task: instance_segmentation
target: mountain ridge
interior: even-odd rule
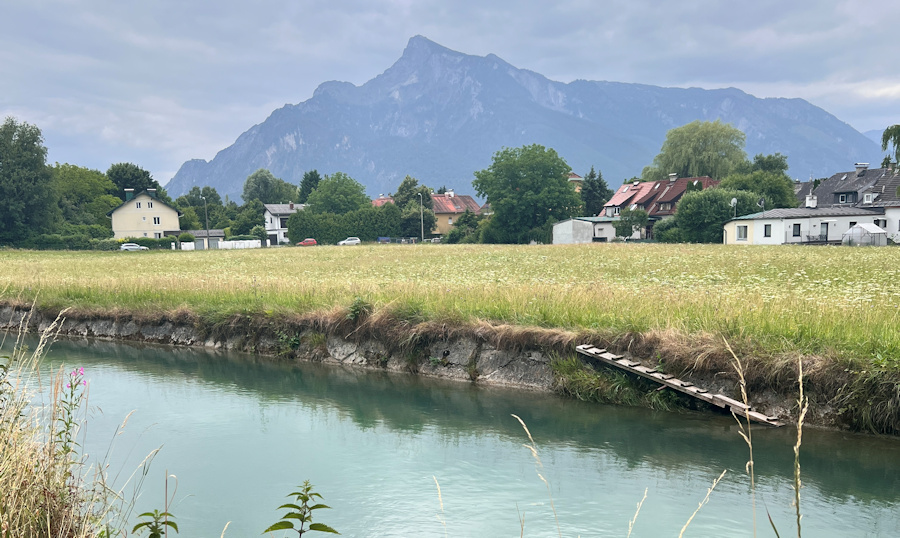
[[[365,185],[370,197],[393,191],[407,173],[434,188],[444,185],[461,193],[471,193],[473,172],[489,166],[493,153],[502,148],[537,143],[554,149],[580,174],[595,165],[611,185],[638,174],[657,154],[668,130],[696,120],[723,120],[746,133],[748,154],[780,152],[788,156],[792,175],[822,177],[852,167],[853,162],[878,160],[880,148],[870,139],[822,109],[798,98],[757,98],[738,89],[666,88],[643,84],[581,80],[564,83],[551,80],[536,72],[517,68],[492,53],[482,57],[456,52],[419,35],[412,37],[398,60],[382,73],[359,86],[348,82],[328,81],[319,85],[309,100],[275,109],[266,120],[251,127],[209,161],[194,159],[185,162],[166,187],[174,197],[196,186],[213,185],[221,194],[239,198],[245,178],[258,168],[267,168],[276,176],[298,185],[305,171],[315,169],[326,175],[342,170]]]

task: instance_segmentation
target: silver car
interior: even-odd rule
[[[358,237],[349,237],[344,240],[338,242],[338,245],[358,245],[362,242],[361,241]]]
[[[120,247],[120,251],[134,251],[149,250],[149,248],[135,243],[123,243]]]

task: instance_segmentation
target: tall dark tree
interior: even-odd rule
[[[179,208],[191,207],[200,208],[204,207],[204,197],[208,208],[214,206],[222,206],[222,198],[214,187],[208,186],[201,187],[194,186],[186,194],[179,197],[175,200],[175,205]]]
[[[58,218],[55,192],[52,186],[52,176],[50,168],[46,164],[47,149],[43,144],[42,133],[38,127],[24,122],[18,123],[13,117],[7,117],[0,128],[0,244],[9,244],[47,230],[48,225],[55,223]]]
[[[301,181],[299,188],[297,202],[301,204],[307,203],[308,197],[318,186],[322,178],[315,169],[310,171],[305,172]]]
[[[613,192],[604,180],[600,171],[596,171],[592,165],[589,173],[583,179],[581,189],[581,196],[584,206],[584,214],[587,216],[595,216],[603,209],[603,205],[611,199]]]
[[[106,173],[107,177],[117,186],[117,195],[121,200],[125,200],[125,188],[133,188],[135,194],[148,189],[156,189],[158,198],[170,204],[173,203],[164,188],[153,178],[149,172],[132,163],[119,163],[111,165]]]
[[[552,223],[579,215],[582,206],[581,199],[569,183],[568,178],[571,168],[554,150],[536,144],[517,148],[505,148],[495,153],[489,168],[475,172],[474,187],[479,195],[486,198],[493,212],[482,236],[484,242],[501,243],[527,243],[531,241],[550,242],[552,238]]]

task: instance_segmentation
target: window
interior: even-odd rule
[[[453,223],[453,219],[452,217],[448,217],[448,225],[452,225]]]
[[[850,221],[849,223],[849,227],[852,227],[856,225],[858,223],[855,221]]]
[[[864,203],[872,203],[873,199],[873,194],[869,193],[868,193],[864,195]]]
[[[744,225],[739,225],[741,226],[737,226],[737,240],[740,241],[746,241],[747,239],[748,226]]]
[[[158,233],[154,233],[154,238],[159,239],[163,238],[162,237],[162,233],[156,232]]]
[[[280,228],[282,228],[286,229],[288,226],[288,218],[280,218]]]
[[[618,207],[614,207],[613,210],[613,216],[615,216],[619,215],[620,212],[620,208]]]
[[[845,194],[840,194],[839,197],[839,203],[846,203],[847,201],[847,195]]]
[[[660,203],[659,208],[660,211],[666,211],[671,210],[671,203]]]
[[[142,221],[146,221],[146,216],[144,216],[143,218],[142,216]]]
[[[136,202],[136,208],[140,209],[141,207],[141,202]]]
[[[764,237],[771,237],[772,228],[772,224],[765,224],[764,227]]]
[[[148,208],[153,208],[153,204],[152,202],[148,202],[147,205]]]
[[[145,231],[143,234],[143,237],[147,237],[148,235]]]
[[[155,225],[159,225],[160,223],[160,217],[153,217],[153,224]]]
[[[794,238],[795,237],[800,237],[801,233],[801,225],[798,223],[794,223],[792,229]]]

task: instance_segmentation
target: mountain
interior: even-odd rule
[[[537,143],[554,149],[581,175],[594,165],[612,186],[639,173],[659,151],[668,130],[696,120],[723,120],[746,133],[748,155],[780,152],[788,156],[791,174],[803,178],[828,176],[859,161],[880,162],[880,149],[873,141],[820,108],[800,99],[758,98],[736,89],[665,88],[639,84],[577,80],[568,84],[552,81],[537,73],[512,66],[493,54],[482,57],[455,52],[418,35],[410,39],[400,59],[382,74],[360,86],[336,81],[322,83],[307,101],[275,110],[264,122],[252,127],[209,162],[197,159],[186,162],[165,188],[174,197],[186,192],[193,186],[213,185],[220,193],[239,200],[245,178],[258,168],[265,168],[284,180],[298,185],[306,170],[316,169],[321,173],[345,172],[365,185],[370,196],[394,191],[406,174],[433,188],[444,185],[461,193],[472,193],[473,172],[487,167],[497,149]]]

